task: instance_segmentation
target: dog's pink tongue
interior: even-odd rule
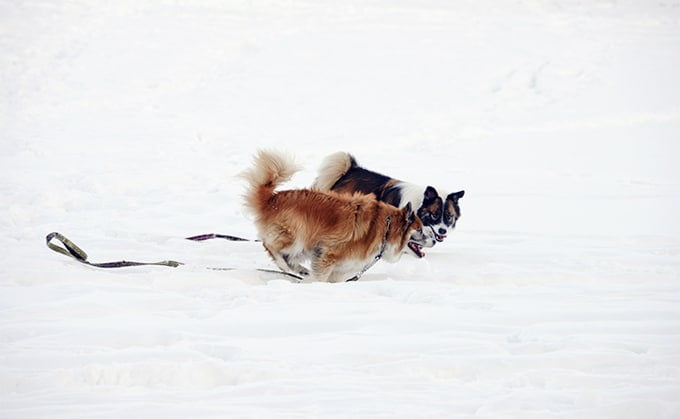
[[[413,242],[408,242],[408,247],[420,258],[424,257],[426,255],[425,254],[422,250],[422,246],[417,243]]]

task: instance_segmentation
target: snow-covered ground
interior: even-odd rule
[[[0,3],[0,418],[101,417],[365,417],[680,418],[680,92],[680,1],[455,1],[347,1],[24,1]],[[304,168],[289,186],[309,186],[322,157],[339,150],[351,151],[364,166],[413,182],[466,191],[456,232],[420,260],[406,256],[397,264],[379,263],[357,283],[297,284],[253,269],[274,267],[258,243],[189,242],[183,236],[212,232],[254,237],[254,228],[241,206],[242,182],[236,178],[258,148],[278,148],[294,153]],[[60,231],[89,252],[91,261],[176,259],[187,264],[178,268],[146,267],[105,270],[90,268],[46,249],[43,237],[50,231]],[[214,271],[205,267],[236,267],[235,271]]]

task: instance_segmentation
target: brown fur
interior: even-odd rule
[[[247,206],[255,215],[255,225],[265,248],[279,267],[285,271],[300,275],[310,275],[313,280],[334,282],[352,277],[358,273],[374,259],[385,242],[384,259],[394,262],[398,260],[413,231],[421,229],[422,224],[419,218],[412,213],[410,206],[400,209],[376,200],[373,196],[358,194],[350,195],[306,189],[275,191],[276,186],[291,177],[295,170],[290,160],[276,153],[260,151],[255,160],[255,166],[243,175],[249,182],[249,188],[245,196]],[[299,263],[309,259],[311,272]]]

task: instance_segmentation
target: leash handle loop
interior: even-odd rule
[[[100,268],[115,268],[135,266],[155,265],[160,266],[177,267],[183,264],[182,263],[170,260],[149,263],[145,262],[120,261],[114,262],[96,263],[92,263],[87,260],[88,256],[83,250],[70,240],[58,232],[52,232],[46,236],[46,243],[49,248],[54,251],[75,259],[81,263]],[[61,247],[51,242],[56,239],[65,247]]]
[[[88,257],[86,253],[71,241],[67,238],[61,234],[57,232],[52,232],[46,236],[46,243],[48,247],[54,251],[74,258],[80,261],[85,262]],[[52,243],[52,239],[56,239],[64,245],[64,247],[61,247]]]

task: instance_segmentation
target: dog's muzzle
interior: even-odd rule
[[[433,228],[435,227],[430,226],[430,228],[432,231],[434,238],[437,242],[443,242],[446,237],[447,237],[446,232],[444,229],[444,234],[440,234]],[[440,233],[442,230],[443,229],[440,229]]]

